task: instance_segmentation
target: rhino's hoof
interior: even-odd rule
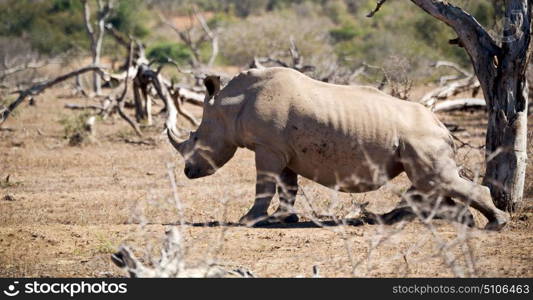
[[[270,221],[272,222],[281,223],[298,223],[299,219],[299,217],[295,214],[291,214],[287,215],[282,215],[278,216],[274,215],[270,217]]]
[[[497,217],[493,220],[489,221],[489,223],[485,226],[485,230],[499,231],[504,228],[510,219],[510,217],[508,213],[502,212],[497,215]]]
[[[496,221],[492,221],[487,224],[484,229],[486,230],[495,231],[499,231],[505,227],[506,223],[500,223]]]
[[[257,227],[264,226],[268,224],[268,218],[269,218],[267,214],[255,215],[250,215],[248,214],[240,218],[239,223],[241,224],[248,227]]]

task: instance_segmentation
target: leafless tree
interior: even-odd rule
[[[263,64],[267,63],[272,64],[283,67],[290,68],[294,69],[302,73],[312,72],[317,68],[315,66],[309,65],[304,64],[304,57],[300,52],[293,38],[291,36],[290,41],[290,46],[288,50],[288,53],[290,57],[290,62],[288,63],[278,58],[273,55],[266,57],[255,57],[253,61],[249,64],[251,68],[264,68]]]
[[[90,44],[92,59],[92,63],[95,65],[100,65],[102,46],[105,30],[105,24],[113,9],[114,1],[112,0],[98,0],[96,1],[98,8],[96,19],[96,28],[92,26],[93,21],[91,19],[91,8],[89,2],[86,0],[81,0],[84,6],[84,14],[85,28],[90,40]],[[93,92],[97,95],[101,95],[101,83],[99,75],[97,73],[93,73]]]
[[[505,0],[504,19],[504,27],[500,40],[494,37],[471,15],[460,8],[446,1],[434,0],[411,0],[411,2],[429,14],[452,28],[459,37],[449,42],[465,49],[469,55],[488,106],[488,125],[486,139],[486,172],[483,183],[490,188],[494,201],[500,209],[515,210],[522,201],[524,187],[526,166],[528,87],[526,72],[533,48],[531,42],[532,24],[531,20],[533,4],[531,0]],[[369,14],[371,18],[387,0],[378,0],[376,9]]]
[[[219,52],[219,35],[218,30],[212,30],[208,25],[203,15],[193,8],[189,12],[189,26],[182,30],[170,22],[161,14],[160,17],[161,21],[174,30],[181,40],[185,43],[192,53],[191,64],[193,68],[199,68],[203,65],[210,67],[214,64]],[[211,40],[211,54],[207,62],[202,62],[202,58],[200,52],[202,44],[208,40]],[[200,24],[201,30],[195,27],[195,20]]]

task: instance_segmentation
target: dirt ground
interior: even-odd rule
[[[60,96],[69,94],[68,89],[54,89],[36,98],[36,106],[22,105],[14,117],[0,129],[0,277],[118,277],[128,275],[111,263],[110,256],[123,244],[130,246],[145,261],[156,254],[169,227],[183,221],[188,263],[194,264],[211,259],[221,264],[249,269],[257,276],[266,277],[312,276],[312,266],[317,266],[322,277],[425,277],[474,276],[533,277],[533,163],[533,143],[529,144],[529,165],[524,208],[513,216],[512,223],[500,233],[481,230],[486,220],[474,211],[478,229],[462,230],[459,225],[442,220],[434,221],[435,235],[419,221],[386,226],[374,225],[318,227],[304,217],[296,225],[261,228],[247,228],[234,225],[253,202],[255,174],[253,152],[240,149],[234,158],[213,176],[191,181],[182,174],[183,162],[161,133],[161,124],[145,130],[154,144],[134,144],[137,138],[122,119],[98,120],[94,139],[81,146],[70,146],[64,135],[64,119],[80,113],[63,109],[65,103],[85,104],[88,100]],[[399,194],[408,187],[408,180],[402,175],[380,190],[365,194],[339,194],[306,180],[301,180],[303,189],[298,194],[297,208],[303,211],[312,206],[318,214],[328,212],[341,218],[350,212],[354,203],[370,202],[368,210],[381,213],[392,209],[399,200]],[[439,116],[449,123],[454,123],[467,130],[456,133],[459,138],[474,145],[482,145],[484,132],[483,113],[461,112]],[[458,153],[457,160],[474,171],[481,169],[484,154],[478,150],[464,147]],[[178,197],[183,206],[183,219],[175,205],[169,173],[176,177]],[[187,107],[200,117],[200,108]],[[530,142],[533,121],[530,116]]]

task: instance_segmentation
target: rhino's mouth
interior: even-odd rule
[[[203,171],[197,168],[192,167],[190,166],[186,166],[184,170],[184,172],[187,178],[191,179],[195,179],[211,175],[215,173],[216,171],[216,169],[211,169]]]
[[[188,166],[186,166],[184,170],[184,172],[187,178],[192,179],[199,178],[199,172],[194,168],[192,168]]]

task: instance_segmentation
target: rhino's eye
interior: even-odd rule
[[[189,134],[189,139],[192,139],[195,143],[198,139],[198,138],[196,134],[196,132],[191,131]]]

